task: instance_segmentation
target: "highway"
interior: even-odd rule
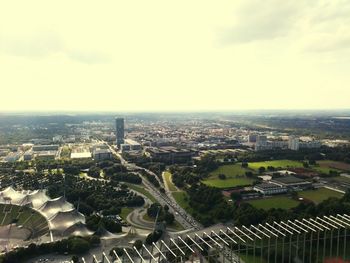
[[[119,158],[121,162],[129,171],[136,173],[142,178],[143,183],[147,189],[157,200],[162,206],[168,205],[169,211],[173,213],[175,217],[176,221],[177,221],[186,229],[191,229],[198,230],[203,228],[201,224],[199,223],[181,207],[175,201],[170,192],[166,191],[166,194],[161,193],[154,185],[147,180],[148,179],[139,172],[140,169],[155,177],[159,182],[161,186],[165,189],[163,182],[159,179],[157,175],[151,171],[142,167],[140,167],[133,163],[130,163],[123,158],[116,150],[113,146],[109,145],[107,142],[101,141],[103,143],[107,145],[113,154]]]

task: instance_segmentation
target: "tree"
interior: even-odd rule
[[[253,177],[253,173],[250,171],[248,171],[245,173],[246,177]]]
[[[140,240],[136,240],[134,243],[134,247],[139,250],[140,249],[142,248],[143,242]]]
[[[259,166],[259,173],[261,174],[265,172],[266,171],[265,167],[261,166],[260,168]]]
[[[224,180],[226,179],[226,175],[224,174],[219,174],[218,177],[219,179]]]

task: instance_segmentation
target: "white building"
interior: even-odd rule
[[[297,151],[298,149],[299,151],[299,138],[298,138],[294,136],[289,136],[288,147],[289,149]]]

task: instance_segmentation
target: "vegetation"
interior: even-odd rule
[[[278,209],[290,209],[295,207],[299,205],[299,202],[290,198],[291,197],[283,196],[273,196],[275,197],[270,197],[262,199],[261,199],[246,201],[250,204],[256,208],[261,209],[268,210],[273,208]]]
[[[152,201],[153,203],[157,202],[157,201],[154,196],[149,193],[143,186],[139,186],[131,184],[126,184],[129,188],[133,190],[142,194]]]
[[[316,204],[318,204],[328,199],[329,198],[341,198],[344,194],[341,193],[336,191],[325,188],[320,188],[316,190],[312,190],[304,191],[299,193],[299,196],[303,198],[311,201]]]
[[[275,160],[273,161],[252,162],[249,162],[248,165],[249,168],[255,170],[255,171],[259,171],[259,168],[263,167],[266,169],[270,168],[268,167],[281,168],[289,168],[293,167],[296,168],[303,167],[303,163],[298,161],[288,160]]]
[[[165,172],[164,173],[165,182],[167,186],[170,191],[177,191],[177,189],[174,185],[172,181],[172,176],[170,172],[167,171]]]
[[[89,237],[72,237],[58,241],[50,243],[46,243],[36,244],[32,243],[27,247],[21,247],[14,250],[1,256],[0,258],[0,262],[5,263],[12,263],[23,262],[31,258],[50,253],[58,253],[62,254],[66,253],[75,255],[76,254],[81,254],[86,252],[92,247],[100,243],[100,239],[96,236],[91,236]]]
[[[173,214],[169,212],[169,208],[166,204],[163,208],[159,203],[153,203],[147,210],[147,214],[150,218],[154,218],[155,219],[158,215],[158,220],[159,222],[163,221],[166,222],[167,225],[170,225],[174,223],[175,218]]]

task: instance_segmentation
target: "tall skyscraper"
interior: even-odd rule
[[[118,147],[120,148],[120,145],[124,143],[124,118],[117,118],[115,119],[116,123],[116,142]]]

